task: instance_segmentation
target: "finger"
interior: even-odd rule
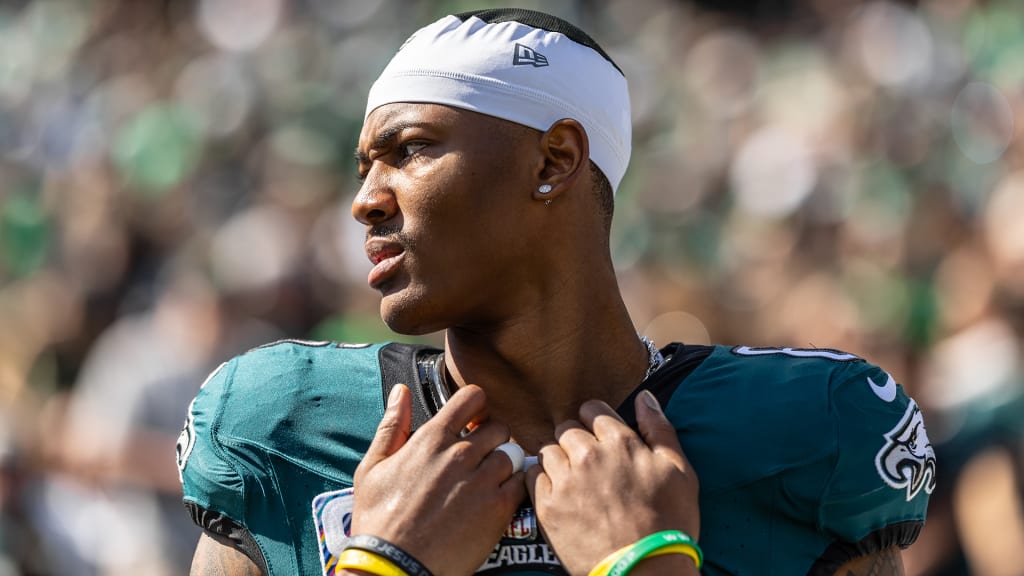
[[[467,385],[456,391],[438,412],[423,428],[439,426],[450,436],[457,438],[461,436],[464,430],[468,427],[475,429],[482,422],[486,421],[486,395],[482,389],[474,385]]]
[[[483,471],[484,477],[490,479],[495,485],[509,476],[513,471],[509,466],[502,466],[500,459],[493,462],[489,465],[484,465],[494,449],[509,440],[509,431],[507,425],[494,421],[487,421],[480,425],[471,433],[453,438],[449,436],[438,448],[437,458],[441,458],[450,472],[461,474],[472,474],[477,471]],[[435,432],[444,428],[434,428]]]
[[[680,445],[677,432],[672,424],[664,414],[657,399],[649,391],[645,390],[636,396],[635,405],[638,425],[642,438],[652,451],[666,458],[684,472],[690,471],[690,467]]]
[[[556,478],[560,478],[569,473],[570,468],[568,456],[560,445],[552,443],[542,446],[538,452],[538,465],[532,468],[539,468],[551,477]]]
[[[455,460],[461,461],[471,468],[475,468],[481,466],[483,462],[496,447],[509,440],[509,429],[505,424],[495,421],[487,421],[475,428],[473,432],[465,435],[454,441],[446,450]],[[505,472],[500,475],[502,479],[508,476],[511,472]]]
[[[573,420],[568,420],[556,426],[555,433],[556,441],[566,456],[566,462],[574,462],[579,458],[588,459],[594,455],[600,448],[597,438],[577,421]]]
[[[499,491],[499,496],[502,502],[506,504],[508,511],[514,512],[524,500],[527,496],[528,491],[526,484],[526,472],[517,472],[501,484]]]
[[[492,478],[498,481],[503,481],[513,475],[522,471],[525,459],[522,449],[513,443],[504,443],[493,450],[482,461],[479,468],[486,478]]]
[[[591,431],[598,441],[624,437],[635,437],[635,433],[629,428],[618,414],[607,404],[601,401],[591,400],[582,404],[579,411],[581,424]]]
[[[462,436],[462,441],[468,442],[479,447],[481,454],[481,458],[488,452],[492,450],[497,446],[509,440],[510,432],[508,426],[503,423],[493,420],[489,420],[476,426],[471,433]]]
[[[584,428],[579,421],[570,419],[562,422],[556,425],[554,433],[556,441],[560,444],[567,441],[571,442],[584,442],[588,440],[592,442],[596,440],[588,429]]]
[[[537,506],[538,498],[544,499],[547,495],[551,493],[552,486],[551,479],[547,474],[542,466],[538,465],[528,468],[525,472],[525,485],[529,496],[535,507]]]
[[[367,451],[356,472],[356,483],[366,470],[372,469],[376,464],[394,454],[407,442],[410,435],[412,414],[411,395],[407,387],[403,384],[399,384],[393,387],[389,395],[386,410],[373,439]]]

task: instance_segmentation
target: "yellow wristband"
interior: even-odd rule
[[[668,546],[655,551],[647,555],[645,558],[653,557],[668,554],[683,554],[692,558],[698,569],[701,567],[702,561],[695,548],[692,544],[687,544],[681,543]]]
[[[334,568],[334,574],[339,574],[341,570],[348,569],[360,570],[379,576],[409,576],[406,572],[384,557],[362,550],[350,548],[342,551]]]
[[[632,548],[632,545],[626,545],[605,557],[602,561],[589,572],[587,576],[606,576],[611,567],[627,552]]]
[[[675,530],[668,530],[655,533],[639,540],[635,543],[622,547],[606,557],[589,572],[588,576],[625,576],[634,566],[645,558],[667,554],[682,554],[691,558],[699,571],[702,566],[703,560],[702,553],[698,545],[685,533]]]
[[[669,554],[683,554],[689,556],[699,568],[701,561],[695,549],[690,544],[676,544],[655,551],[647,555],[646,558]],[[611,568],[632,546],[628,545],[612,553],[599,563],[587,576],[606,576]]]

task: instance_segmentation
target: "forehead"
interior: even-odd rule
[[[509,138],[539,131],[506,120],[472,111],[445,105],[432,103],[393,103],[379,106],[369,114],[364,122],[359,139],[359,150],[367,150],[373,148],[375,144],[392,137],[405,128],[418,127],[442,131],[449,135],[460,135],[468,137],[482,137],[493,139],[497,136]]]
[[[480,120],[474,117],[479,115],[447,106],[427,103],[393,103],[378,107],[365,119],[361,132],[359,144],[361,149],[370,147],[383,134],[409,127],[445,128],[451,130],[462,129],[471,130]]]

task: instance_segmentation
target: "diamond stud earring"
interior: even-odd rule
[[[538,192],[541,194],[547,194],[551,192],[553,187],[549,184],[544,184],[538,187]]]

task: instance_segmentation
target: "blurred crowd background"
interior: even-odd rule
[[[361,229],[348,214],[356,183],[352,158],[368,86],[408,33],[448,12],[495,6],[489,2],[333,0],[4,0],[0,2],[0,575],[185,575],[197,535],[182,508],[173,448],[190,400],[209,371],[225,358],[279,337],[357,341],[396,339],[379,321],[376,294],[367,288]],[[588,29],[625,71],[630,82],[635,126],[632,164],[618,196],[613,245],[623,290],[638,329],[658,341],[839,348],[862,355],[887,368],[920,401],[941,466],[927,527],[904,558],[911,575],[1024,575],[1024,382],[1021,356],[1024,326],[1024,9],[1017,0],[809,1],[548,0],[507,4],[548,10]]]

